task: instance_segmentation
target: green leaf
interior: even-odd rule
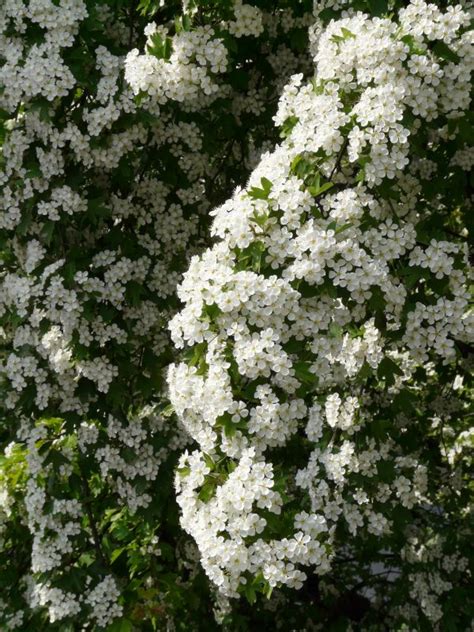
[[[442,41],[438,40],[433,47],[433,52],[440,58],[446,61],[455,63],[459,63],[461,59],[458,54],[453,51],[449,46]]]
[[[140,0],[137,9],[139,13],[143,16],[152,16],[157,10],[159,5],[155,1],[151,0]]]
[[[261,179],[262,188],[252,187],[248,193],[249,196],[255,199],[260,199],[264,200],[268,199],[271,190],[272,184],[267,178],[263,177]]]
[[[208,366],[205,359],[207,348],[207,343],[203,342],[195,345],[185,354],[185,357],[189,366],[193,366],[197,367],[197,375],[203,375],[207,374]]]
[[[123,553],[127,551],[127,548],[125,547],[114,549],[110,555],[110,562],[112,563],[120,557]]]
[[[342,337],[344,332],[342,327],[336,323],[332,322],[329,327],[328,332],[329,337],[334,338],[340,338]]]
[[[291,133],[291,132],[299,120],[297,116],[292,116],[287,118],[281,126],[280,129],[280,136],[283,138],[287,138]]]
[[[172,50],[172,41],[170,38],[166,38],[164,42],[163,49],[163,55],[164,59],[168,60],[171,56]]]
[[[259,199],[266,200],[268,196],[264,190],[256,187],[252,187],[248,192],[249,197],[253,198],[254,199]]]
[[[255,604],[256,600],[256,592],[254,586],[248,582],[247,583],[244,589],[244,593],[247,600],[251,605]]]
[[[380,379],[384,379],[389,386],[395,384],[395,375],[402,376],[403,372],[397,364],[390,358],[386,356],[383,358],[378,367],[378,375]]]
[[[229,460],[228,460],[226,464],[226,467],[227,471],[229,474],[233,472],[236,468],[237,467],[237,463],[235,461]]]
[[[187,31],[191,30],[191,19],[189,15],[183,15],[182,18],[183,31]]]
[[[351,32],[351,31],[344,27],[341,27],[341,31],[345,39],[347,39],[356,38],[355,34]]]
[[[289,341],[283,344],[283,348],[287,353],[294,354],[299,354],[305,351],[306,344],[305,341],[301,341],[294,339],[290,339]]]
[[[142,300],[143,295],[145,291],[144,285],[136,281],[132,280],[127,283],[126,288],[125,294],[127,302],[132,306],[136,306],[140,304]]]
[[[251,220],[255,223],[262,228],[264,227],[267,222],[269,218],[269,214],[268,213],[264,213],[260,214],[256,213],[252,216]]]
[[[55,228],[55,222],[51,220],[47,220],[43,225],[41,233],[45,244],[50,245],[51,243]]]
[[[404,284],[408,289],[412,289],[420,280],[425,278],[427,274],[426,270],[418,266],[407,266],[401,269],[399,273],[403,278]]]
[[[211,479],[207,479],[200,491],[199,490],[198,498],[202,501],[206,503],[214,497],[215,491],[217,485],[216,482]]]
[[[426,55],[426,50],[420,46],[419,42],[411,35],[406,35],[401,38],[401,41],[408,45],[411,54]],[[412,117],[411,113],[407,114]]]
[[[371,366],[370,366],[365,360],[362,366],[357,375],[358,381],[364,381],[373,375],[373,370]]]
[[[302,179],[315,171],[315,167],[313,163],[299,155],[293,159],[291,166],[291,172],[295,175]]]
[[[375,17],[380,17],[388,13],[388,0],[369,0],[370,14]]]
[[[322,290],[322,285],[311,285],[305,281],[301,281],[298,285],[297,289],[303,298],[311,298],[320,295]]]
[[[335,234],[339,234],[339,233],[343,232],[349,228],[352,227],[353,224],[351,223],[347,223],[340,226],[336,227],[335,232]]]
[[[272,186],[272,182],[268,179],[266,177],[262,177],[261,180],[261,184],[263,189],[269,192],[271,191]]]
[[[253,271],[259,273],[261,269],[262,258],[265,251],[265,245],[261,242],[255,242],[255,246],[252,250],[252,267],[251,265]]]
[[[205,315],[208,316],[211,321],[214,321],[222,312],[220,308],[219,308],[217,304],[213,303],[214,304],[209,304],[205,305],[204,310]]]
[[[134,629],[133,623],[128,619],[120,619],[115,621],[110,625],[106,628],[106,632],[132,632]]]
[[[389,483],[393,482],[396,476],[395,466],[392,461],[378,461],[376,465],[378,474],[382,482]],[[382,439],[386,439],[385,435]]]
[[[360,183],[365,181],[365,169],[363,168],[361,168],[358,172],[356,176],[356,182]]]
[[[216,465],[214,461],[210,455],[206,453],[203,453],[204,460],[208,468],[212,471],[215,469]]]
[[[151,44],[147,46],[147,50],[148,54],[152,55],[159,59],[169,60],[172,52],[172,40],[167,37],[163,39],[159,32],[153,34],[150,38]]]
[[[382,442],[386,441],[386,440],[389,435],[389,431],[392,425],[390,421],[386,419],[377,419],[372,422],[369,425],[370,432],[374,438]]]
[[[368,302],[368,305],[371,311],[384,311],[386,307],[386,302],[385,297],[382,291],[379,286],[372,286],[371,291],[371,296]]]
[[[415,403],[418,399],[416,393],[407,389],[403,389],[394,397],[392,405],[396,408],[407,414],[412,414],[415,410]]]
[[[326,24],[332,20],[338,18],[339,14],[334,9],[328,8],[318,12],[318,19],[319,19],[325,24]]]
[[[318,376],[314,374],[311,370],[312,362],[298,362],[294,364],[295,376],[301,383],[315,385],[319,380]]]
[[[219,427],[223,429],[224,433],[227,437],[232,437],[234,436],[239,425],[233,422],[229,413],[225,413],[219,417],[214,425],[219,428]]]
[[[308,190],[311,194],[315,198],[321,195],[327,191],[334,187],[334,183],[330,182],[325,183],[321,185],[313,186],[308,187]]]
[[[174,408],[172,404],[168,404],[161,412],[161,415],[166,418],[172,417],[171,416],[175,413]]]
[[[341,31],[342,35],[333,35],[331,39],[335,42],[338,43],[356,37],[351,31],[344,27],[341,27]]]

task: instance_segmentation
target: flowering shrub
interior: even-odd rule
[[[447,426],[454,442],[465,429],[466,395],[462,380],[469,372],[468,347],[473,335],[473,319],[468,307],[469,262],[463,224],[468,205],[464,157],[469,151],[466,143],[473,59],[469,14],[459,7],[442,10],[415,0],[394,17],[378,18],[355,12],[312,30],[315,76],[309,83],[296,74],[284,89],[276,118],[285,139],[262,158],[246,186],[213,212],[212,233],[219,241],[201,256],[194,256],[177,293],[186,305],[169,325],[177,348],[188,347],[186,360],[169,368],[170,401],[199,448],[181,455],[176,481],[182,526],[195,538],[206,574],[226,597],[269,595],[275,587],[301,588],[310,573],[315,573],[324,592],[370,588],[367,622],[380,618],[380,608],[393,630],[401,626],[465,626],[469,618],[461,599],[468,582],[466,548],[468,506],[462,492],[462,456],[457,467],[443,444]],[[445,503],[458,506],[452,514]],[[359,562],[349,570],[348,560]]]
[[[472,39],[467,8],[411,2],[275,0],[170,0],[5,0],[0,8],[0,413],[0,630],[76,630],[266,629],[346,629],[357,620],[370,629],[466,629],[470,622],[468,591],[468,449],[472,439],[467,420],[473,319],[468,310],[468,185],[472,161],[470,99]]]

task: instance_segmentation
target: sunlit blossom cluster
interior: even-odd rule
[[[418,376],[423,365],[448,366],[459,361],[459,345],[471,345],[474,332],[467,291],[470,275],[466,242],[449,236],[425,238],[424,226],[438,215],[450,193],[429,194],[430,173],[423,178],[415,155],[438,161],[446,150],[443,130],[464,117],[469,107],[473,58],[469,14],[458,7],[443,13],[437,7],[414,0],[393,19],[379,19],[358,13],[333,21],[313,38],[315,73],[311,82],[296,74],[284,89],[275,120],[286,137],[273,151],[264,155],[245,188],[237,188],[231,199],[212,212],[216,245],[192,260],[177,293],[185,305],[169,324],[176,347],[186,349],[186,361],[169,367],[170,398],[184,426],[200,447],[182,456],[176,482],[183,526],[197,541],[205,571],[223,594],[233,598],[257,587],[270,591],[277,585],[301,588],[310,572],[320,577],[332,570],[332,561],[344,551],[345,536],[388,538],[398,531],[397,512],[437,506],[429,491],[430,464],[416,447],[402,441],[417,419],[411,405],[401,414],[395,405],[421,386]],[[408,620],[417,621],[417,606],[432,623],[442,619],[442,608],[435,604],[453,585],[440,575],[431,582],[414,571],[410,576],[413,603],[403,611]],[[285,449],[291,454],[300,445],[300,461],[285,463]]]
[[[263,83],[260,68],[251,60],[246,84],[231,85],[228,75],[240,51],[229,50],[210,24],[199,24],[183,12],[178,1],[169,15],[157,15],[155,23],[136,14],[133,19],[115,4],[76,0],[8,0],[0,6],[0,124],[1,128],[0,197],[1,261],[0,286],[2,425],[10,450],[0,468],[2,554],[10,560],[11,537],[18,537],[26,560],[17,566],[21,575],[11,585],[15,597],[0,608],[0,627],[39,626],[41,622],[77,621],[102,629],[123,615],[120,596],[126,582],[101,546],[102,538],[119,524],[116,514],[149,530],[141,535],[144,557],[159,525],[155,488],[162,489],[164,500],[174,492],[169,482],[176,452],[190,440],[166,409],[162,370],[169,361],[170,343],[166,325],[176,309],[175,290],[189,255],[203,247],[207,237],[207,211],[214,196],[220,200],[230,172],[232,181],[246,175],[271,125],[278,86],[292,73],[307,65],[306,55],[281,38],[283,20],[287,29],[294,19],[291,9],[266,15],[274,30],[264,33],[262,11],[250,4],[239,5],[233,20],[226,15],[225,28],[255,41],[259,54],[271,55],[275,69]],[[222,146],[222,109],[209,109],[218,95],[229,99],[235,128],[254,126],[256,135],[236,148],[230,140]],[[137,59],[152,64],[153,82],[137,84],[134,45],[148,52]],[[162,598],[154,578],[149,586],[160,604]],[[174,17],[183,25],[179,32]]]
[[[467,556],[469,498],[464,487],[473,435],[466,422],[472,371],[473,316],[469,309],[468,190],[472,156],[470,93],[473,56],[468,4],[357,0],[225,2],[162,0],[124,3],[109,0],[3,0],[0,15],[0,630],[208,629],[210,611],[223,629],[330,629],[334,613],[351,610],[354,598],[363,601],[362,615],[346,619],[389,629],[465,629],[470,574]]]

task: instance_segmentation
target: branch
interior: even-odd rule
[[[108,567],[108,562],[105,557],[104,553],[102,549],[101,542],[95,519],[92,512],[90,497],[91,497],[91,490],[81,464],[79,466],[81,473],[81,480],[85,497],[83,504],[86,510],[93,538],[94,546],[98,557],[104,567]]]

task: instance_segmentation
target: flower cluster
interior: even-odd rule
[[[89,630],[213,629],[212,611],[219,629],[311,629],[359,625],[367,629],[468,629],[469,575],[467,558],[469,497],[465,488],[472,434],[466,421],[472,380],[472,315],[468,311],[469,172],[472,148],[469,82],[472,65],[472,37],[466,9],[445,1],[437,6],[418,0],[276,0],[144,0],[134,3],[105,0],[3,0],[0,15],[0,629]],[[176,485],[184,533],[172,487],[177,464]],[[232,598],[244,594],[253,609]]]
[[[264,26],[263,28],[262,12],[255,6],[248,4],[243,4],[241,0],[236,0],[234,10],[235,19],[230,22],[229,27],[229,32],[233,35],[238,38],[245,36],[253,36],[257,37],[262,33]]]
[[[199,608],[208,609],[203,597],[184,611],[179,597],[189,589],[188,575],[199,574],[197,555],[188,556],[189,539],[179,531],[170,482],[176,456],[190,440],[167,408],[163,370],[173,356],[166,324],[177,309],[175,290],[190,256],[207,245],[208,208],[223,200],[237,182],[243,182],[270,135],[278,90],[290,74],[309,66],[303,48],[292,36],[311,18],[310,7],[289,8],[284,0],[270,13],[249,5],[239,5],[234,16],[224,7],[183,13],[180,1],[148,3],[147,8],[89,0],[8,0],[0,6],[0,386],[2,394],[0,436],[0,529],[1,605],[0,628],[80,625],[99,628],[131,621],[139,628],[161,609],[166,622],[200,619]],[[144,50],[153,62],[153,81],[164,88],[158,95],[150,84],[136,88],[129,49]],[[135,576],[141,577],[125,608],[123,590]],[[163,587],[171,575],[179,588],[169,597]],[[163,554],[159,571],[154,561],[157,537]],[[253,47],[233,46],[238,31]]]
[[[192,31],[183,31],[170,38],[166,31],[152,22],[146,29],[148,54],[140,55],[138,49],[132,50],[127,56],[125,68],[125,78],[137,95],[141,90],[154,97],[157,103],[162,104],[169,99],[185,103],[195,103],[204,95],[210,96],[219,90],[218,84],[213,80],[213,76],[225,71],[227,64],[227,50],[221,39],[215,36],[213,29],[208,26],[199,27]]]
[[[2,93],[0,97],[0,107],[11,111],[19,106],[22,101],[41,95],[51,102],[56,98],[66,96],[75,84],[74,76],[62,57],[63,50],[73,45],[81,22],[87,15],[86,3],[82,0],[67,0],[57,3],[50,0],[35,0],[26,4],[12,0],[7,0],[0,10],[2,29],[0,36],[0,47],[4,61],[2,65]],[[45,32],[44,40],[28,48],[21,36],[28,21]],[[10,22],[13,22],[18,35],[9,38],[7,31]]]
[[[426,567],[411,571],[396,549],[409,537],[408,521],[421,524],[429,513],[443,512],[435,481],[453,475],[446,463],[441,467],[419,443],[416,426],[428,428],[423,412],[427,376],[460,369],[474,334],[467,289],[471,274],[464,236],[451,229],[466,202],[458,195],[453,209],[452,189],[466,179],[454,158],[468,120],[473,56],[469,14],[458,7],[443,12],[434,5],[414,0],[394,18],[373,18],[356,11],[313,29],[315,76],[308,84],[299,73],[284,89],[275,121],[282,127],[283,141],[260,160],[245,188],[236,188],[232,198],[212,212],[217,243],[192,261],[177,292],[185,307],[170,321],[174,345],[187,351],[182,363],[171,365],[168,375],[171,403],[199,449],[182,457],[176,479],[182,527],[196,539],[204,569],[225,596],[255,598],[255,592],[271,593],[274,586],[302,587],[308,572],[331,579],[333,562],[350,557],[392,555],[398,562],[395,585],[404,606],[392,614],[414,625],[426,618],[432,625],[451,612],[430,602],[452,589],[451,567],[444,566],[444,578],[426,580]],[[453,165],[433,186],[430,169],[420,167],[428,163],[439,171]],[[375,581],[373,602],[384,603]]]

